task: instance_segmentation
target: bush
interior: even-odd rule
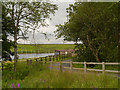
[[[9,63],[4,63],[2,64],[3,70],[10,70],[14,69],[14,64],[11,62],[7,62]]]
[[[96,62],[96,60],[94,56],[89,48],[84,46],[83,44],[78,45],[80,44],[76,45],[75,49],[76,48],[75,54],[76,52],[77,56],[75,57],[73,57],[73,61],[82,62],[86,61],[87,62]],[[94,64],[90,64],[86,66],[89,67],[93,68],[95,65]]]

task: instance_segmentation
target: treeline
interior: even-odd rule
[[[68,14],[68,21],[64,23],[64,25],[59,24],[58,26],[57,24],[58,30],[57,28],[56,34],[58,38],[63,37],[64,37],[64,40],[71,41],[75,41],[76,43],[76,49],[77,57],[78,61],[95,61],[99,62],[103,61],[108,62],[117,62],[119,58],[118,51],[119,53],[119,45],[120,45],[119,41],[120,33],[118,27],[118,23],[119,19],[118,19],[120,15],[119,10],[120,3],[118,2],[115,3],[111,2],[93,2],[85,3],[77,2],[73,4],[68,5],[70,6],[66,10]],[[79,44],[78,42],[82,40],[83,44]]]

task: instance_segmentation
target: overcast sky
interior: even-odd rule
[[[76,0],[50,0],[55,2],[53,3],[56,4],[58,7],[58,9],[53,17],[53,15],[51,16],[52,18],[52,20],[46,19],[46,22],[50,25],[47,27],[41,27],[38,29],[40,32],[36,32],[34,35],[35,36],[33,39],[33,34],[32,33],[28,33],[27,36],[29,37],[28,40],[18,40],[18,43],[25,44],[72,44],[75,42],[69,42],[65,41],[64,43],[63,38],[56,39],[54,32],[56,30],[56,26],[55,25],[61,24],[65,24],[63,23],[67,20],[66,15],[67,17],[66,8],[70,7],[69,6],[69,4],[73,4]],[[39,33],[42,32],[48,33],[47,34],[48,39],[45,39],[45,36]],[[83,1],[93,1],[91,0],[80,0]],[[111,1],[113,0],[109,0],[107,1]],[[101,1],[99,0],[97,0],[97,1]],[[94,0],[92,0],[94,1],[96,1]],[[12,37],[11,39],[13,39]]]
[[[28,33],[27,36],[29,37],[28,40],[20,40],[22,39],[18,40],[18,43],[25,44],[72,44],[75,42],[69,42],[65,41],[64,43],[63,38],[57,39],[56,38],[54,32],[56,30],[56,26],[54,26],[60,24],[64,24],[64,23],[67,19],[66,15],[67,17],[66,8],[70,7],[69,6],[69,4],[73,4],[75,2],[61,2],[55,1],[57,2],[53,2],[57,4],[55,5],[58,5],[58,9],[55,14],[53,17],[53,15],[51,16],[52,20],[46,19],[46,22],[50,25],[47,27],[40,27],[38,30],[41,32],[35,32],[35,36],[34,39],[32,33]],[[46,32],[47,34],[47,38],[49,39],[45,39],[45,36],[39,33],[42,32]]]

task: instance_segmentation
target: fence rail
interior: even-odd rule
[[[70,65],[70,67],[63,67],[66,68],[73,69],[77,69],[84,70],[84,72],[91,71],[99,71],[103,72],[104,75],[105,72],[109,72],[120,73],[120,71],[110,70],[105,70],[105,65],[120,65],[120,63],[118,63],[112,62],[114,63],[110,62],[109,63],[107,62],[101,62],[103,63],[95,62],[74,62],[70,61],[72,62],[60,62],[63,63],[69,63]],[[102,66],[102,70],[100,69],[87,69],[87,64],[101,64]],[[74,68],[72,64],[84,64],[84,68]]]
[[[75,62],[69,61],[71,62],[60,61],[63,60],[65,57],[65,55],[57,55],[59,56],[54,56],[42,57],[30,59],[24,60],[17,60],[21,62],[24,61],[28,62],[27,63],[27,65],[31,65],[32,61],[35,61],[39,63],[40,62],[44,63],[43,64],[43,65],[47,62],[49,62],[51,67],[53,66],[54,68],[53,64],[54,62],[59,64],[59,67],[62,72],[62,63],[65,63],[70,64],[70,67],[63,67],[65,68],[69,68],[71,70],[75,69],[84,70],[84,72],[91,71],[99,71],[103,73],[104,75],[105,72],[109,72],[120,73],[120,71],[110,70],[105,70],[105,65],[120,65],[120,63],[112,62]],[[102,69],[91,69],[87,68],[87,64],[97,64],[102,65]],[[84,68],[77,68],[73,67],[73,64],[84,64]],[[55,58],[57,61],[59,58],[59,62],[55,62]],[[3,62],[6,63],[10,63],[8,62]],[[13,60],[12,62],[14,62]]]

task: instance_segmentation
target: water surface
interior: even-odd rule
[[[44,53],[38,54],[34,53],[36,54],[18,54],[19,58],[19,59],[28,58],[43,57],[50,56],[50,55],[54,55],[54,53]],[[14,56],[11,56],[12,59],[14,59]]]

